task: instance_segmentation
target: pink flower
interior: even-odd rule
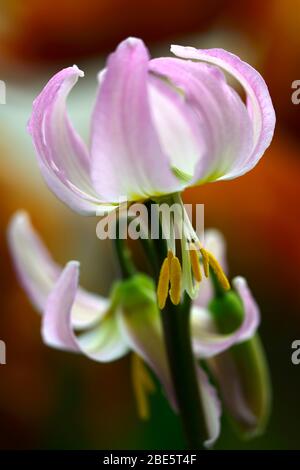
[[[85,74],[75,66],[66,68],[54,76],[34,102],[29,128],[36,150],[42,173],[51,190],[64,202],[76,211],[85,214],[100,214],[115,209],[122,200],[133,201],[154,198],[180,192],[187,187],[207,182],[234,178],[247,172],[255,166],[271,142],[275,124],[275,114],[266,84],[257,71],[234,55],[221,49],[199,50],[190,47],[172,46],[171,50],[177,57],[150,60],[146,47],[140,39],[129,38],[120,44],[109,58],[105,69],[100,72],[97,97],[91,120],[91,135],[89,149],[70,124],[66,110],[66,100],[77,79]],[[243,86],[247,98],[245,104],[226,80],[221,70],[228,72]]]
[[[167,360],[160,316],[156,301],[154,281],[143,274],[139,274],[130,279],[117,284],[109,299],[88,292],[79,286],[79,262],[70,260],[63,269],[54,262],[40,238],[34,230],[26,213],[18,212],[13,217],[8,230],[10,248],[18,275],[25,290],[35,307],[42,315],[42,335],[45,343],[55,348],[83,354],[93,360],[100,362],[110,362],[118,359],[131,351],[148,364],[162,384],[172,407],[176,410],[177,406]],[[244,318],[239,327],[231,333],[226,335],[218,333],[216,326],[207,305],[213,296],[209,280],[204,280],[199,298],[192,307],[191,324],[191,333],[195,358],[205,360],[209,363],[214,359],[217,365],[220,354],[233,346],[251,338],[257,329],[260,319],[259,310],[244,278],[238,277],[232,281],[243,306]],[[208,438],[206,445],[212,445],[219,435],[221,408],[217,393],[201,367],[197,366],[199,389],[204,405]],[[215,231],[207,233],[208,245],[212,252],[224,259],[224,246],[221,235]],[[140,362],[133,369],[134,386],[140,387],[137,396],[143,395],[146,402],[146,395],[149,390],[149,380],[144,390],[145,370],[138,372],[142,366]],[[230,403],[238,415],[248,409],[242,399]],[[230,393],[232,384],[228,383],[224,389]],[[222,371],[216,371],[216,377],[223,377]],[[147,414],[144,404],[142,411]]]
[[[234,392],[239,400],[231,400],[232,384],[225,375],[219,361],[225,361],[226,368],[235,366],[230,355],[224,356],[236,344],[244,343],[253,336],[259,323],[259,310],[244,279],[239,277],[232,280],[235,292],[223,293],[231,287],[215,255],[224,261],[224,248],[219,234],[213,234],[211,252],[202,246],[182,205],[180,194],[186,187],[240,176],[254,167],[270,144],[275,127],[275,115],[266,84],[257,71],[234,55],[221,49],[199,50],[177,46],[171,48],[176,57],[151,60],[141,39],[129,38],[121,43],[109,58],[105,69],[100,72],[97,97],[91,121],[91,136],[89,149],[72,127],[66,112],[66,100],[71,89],[83,73],[75,66],[64,69],[53,77],[35,101],[29,125],[42,173],[48,185],[59,198],[77,212],[87,215],[101,215],[114,210],[124,202],[151,200],[177,206],[171,221],[171,233],[165,237],[165,225],[161,223],[167,246],[159,277],[156,298],[154,281],[144,274],[136,274],[117,283],[108,299],[90,293],[79,287],[79,262],[71,261],[62,269],[53,261],[24,213],[15,215],[9,227],[9,241],[16,267],[22,283],[33,303],[42,314],[42,333],[45,343],[57,348],[84,354],[94,360],[102,362],[115,360],[132,350],[135,354],[134,382],[143,413],[147,414],[145,395],[153,386],[141,361],[145,361],[159,378],[173,407],[177,406],[167,358],[159,309],[164,310],[168,294],[175,305],[179,305],[184,289],[195,300],[191,312],[191,337],[195,359],[205,360],[219,381],[224,401],[234,416],[252,429],[256,428],[257,421],[243,395],[238,375],[234,376]],[[209,279],[202,279],[201,266],[207,278],[210,266],[223,290],[222,303],[233,297],[239,307],[240,321],[234,330],[220,332],[212,308],[212,286]],[[221,409],[217,394],[202,368],[197,364],[198,383],[208,432],[207,445],[213,444],[219,433]],[[232,75],[243,87],[246,94],[246,105],[226,80],[222,70]],[[181,244],[182,268],[176,253],[175,233],[182,221],[184,226]]]

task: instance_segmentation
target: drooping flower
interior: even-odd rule
[[[218,384],[222,401],[226,409],[231,422],[242,438],[249,438],[261,434],[265,429],[269,417],[271,400],[271,391],[269,373],[263,349],[258,335],[254,334],[251,338],[231,342],[231,347],[224,348],[224,341],[220,341],[221,354],[216,354],[217,346],[210,348],[209,342],[204,346],[207,331],[216,332],[229,335],[238,328],[242,320],[246,321],[245,311],[252,308],[252,315],[248,310],[248,318],[250,322],[255,318],[258,322],[258,308],[251,295],[244,278],[238,277],[232,281],[238,295],[233,291],[223,292],[210,279],[205,279],[200,288],[199,294],[194,303],[192,314],[193,348],[196,357],[201,359],[206,358],[206,362]],[[206,233],[207,248],[219,258],[226,273],[228,273],[224,239],[218,231],[211,230]],[[202,328],[205,321],[206,328]],[[214,292],[217,287],[217,296]],[[199,321],[201,317],[203,321]]]
[[[271,142],[275,124],[275,114],[266,84],[258,72],[234,55],[221,49],[199,50],[190,47],[172,46],[171,50],[177,57],[150,60],[148,52],[143,42],[135,38],[129,38],[120,44],[109,58],[105,69],[100,72],[96,103],[92,114],[90,146],[86,146],[69,121],[66,110],[66,100],[72,88],[83,73],[77,66],[66,68],[54,76],[34,102],[29,128],[36,150],[41,171],[51,190],[64,202],[77,212],[88,215],[105,214],[116,209],[123,201],[132,202],[150,199],[168,204],[181,203],[180,194],[186,187],[240,176],[253,168]],[[217,261],[201,245],[183,207],[171,223],[174,232],[178,225],[184,226],[181,248],[182,254],[182,269],[177,256],[174,235],[167,238],[170,263],[165,261],[158,290],[159,304],[163,308],[169,283],[172,303],[179,303],[182,291],[186,290],[192,298],[196,297],[200,279],[199,256],[203,258],[206,276],[209,263],[223,285],[229,289],[229,284]],[[222,70],[233,76],[242,86],[246,94],[246,105],[226,80]]]
[[[142,40],[130,38],[120,44],[115,52],[110,56],[105,69],[100,72],[98,93],[91,123],[91,143],[89,151],[67,118],[65,103],[69,92],[83,73],[75,66],[64,69],[53,77],[35,101],[29,127],[37,152],[42,173],[54,193],[74,209],[85,214],[100,214],[103,204],[105,213],[109,205],[113,210],[123,196],[128,201],[135,201],[178,193],[188,186],[204,182],[236,177],[248,171],[256,164],[271,141],[275,122],[274,111],[266,85],[259,73],[234,55],[220,49],[204,50],[172,46],[172,51],[177,55],[194,61],[175,58],[150,59]],[[247,95],[247,107],[227,82],[217,65],[232,74],[243,86]]]
[[[13,217],[9,227],[9,242],[16,269],[22,284],[33,304],[42,315],[42,334],[44,342],[52,347],[84,354],[95,361],[108,362],[118,359],[131,351],[135,353],[133,361],[133,380],[140,411],[145,418],[148,414],[147,393],[153,389],[153,384],[141,359],[147,363],[157,376],[162,384],[172,406],[176,410],[177,406],[166,355],[160,316],[156,300],[154,282],[144,274],[138,274],[126,280],[116,283],[109,299],[88,292],[78,286],[79,270],[79,262],[71,261],[62,269],[53,260],[37,234],[33,229],[26,213],[20,212]],[[244,318],[234,331],[224,335],[218,333],[211,316],[207,308],[196,306],[192,308],[191,325],[195,357],[211,360],[234,345],[243,342],[252,337],[259,323],[259,311],[243,278],[236,278],[233,282],[243,306]],[[216,391],[210,383],[203,369],[197,364],[199,392],[205,405],[205,414],[208,433],[207,445],[211,445],[220,433],[220,404]],[[217,243],[210,244],[213,252],[223,257],[217,235]],[[203,299],[210,297],[208,281],[203,284]],[[208,235],[208,239],[216,240],[216,236]]]

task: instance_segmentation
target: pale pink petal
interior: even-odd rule
[[[101,210],[101,200],[93,188],[90,179],[90,159],[85,145],[73,128],[68,118],[66,110],[66,101],[69,93],[77,81],[84,73],[74,66],[65,69],[56,74],[47,84],[41,93],[34,101],[32,113],[28,126],[28,130],[32,137],[36,151],[41,172],[50,188],[59,198],[77,212],[85,214],[99,214]],[[110,210],[110,204],[108,207],[104,210]]]
[[[120,195],[129,200],[142,199],[146,197],[173,192],[181,189],[182,185],[172,172],[170,162],[166,154],[162,151],[158,135],[155,129],[150,108],[148,86],[148,68],[149,58],[148,53],[142,41],[134,38],[129,38],[121,43],[116,50],[109,58],[105,72],[101,75],[99,89],[92,120],[91,151],[92,156],[91,167],[91,173],[95,188],[110,201],[119,201]]]
[[[243,304],[244,312],[244,318],[242,324],[237,330],[230,334],[224,335],[217,332],[213,321],[208,311],[200,307],[192,306],[192,317],[191,322],[193,346],[195,355],[200,358],[204,358],[214,356],[228,349],[235,344],[245,341],[253,336],[259,324],[260,318],[259,309],[248,287],[245,279],[241,277],[236,277],[232,282]]]
[[[47,299],[62,271],[62,269],[58,264],[54,262],[39,236],[32,227],[28,214],[22,211],[15,213],[10,222],[8,230],[8,240],[15,267],[22,286],[37,310],[41,313],[44,311]],[[104,298],[88,292],[83,289],[79,288],[76,295],[76,300],[73,306],[72,313],[72,318],[73,326],[77,328],[85,328],[93,324],[101,318],[108,307],[108,301]]]
[[[67,264],[50,294],[47,300],[45,311],[42,321],[42,335],[45,343],[53,347],[83,353],[93,360],[101,362],[109,362],[117,359],[127,353],[128,349],[122,338],[115,320],[115,316],[107,315],[91,327],[89,331],[76,336],[74,332],[72,323],[73,307],[76,297],[78,287],[79,267],[79,263],[72,261]]]
[[[205,140],[199,131],[198,124],[198,118],[191,106],[186,102],[184,94],[175,89],[172,85],[158,77],[154,75],[149,77],[149,95],[152,115],[159,137],[161,145],[164,151],[169,157],[173,172],[180,179],[181,177],[186,184],[193,179],[196,166],[201,157],[206,153]]]
[[[71,324],[71,313],[77,290],[79,270],[78,272],[79,262],[70,261],[67,265],[60,276],[54,288],[49,295],[46,303],[45,310],[42,320],[42,334],[44,342],[52,347],[67,350],[79,352],[79,350]]]
[[[30,300],[38,311],[42,312],[45,306],[47,298],[61,272],[61,267],[53,261],[48,251],[37,234],[32,227],[28,214],[22,211],[18,211],[13,216],[10,221],[8,229],[8,241],[14,264],[20,281]]]
[[[173,85],[181,89],[187,103],[197,116],[198,120],[198,133],[203,140],[205,152],[201,156],[196,167],[193,181],[194,185],[208,181],[213,181],[228,173],[235,164],[251,152],[253,144],[253,131],[250,117],[245,105],[237,94],[226,82],[222,73],[215,67],[206,64],[192,62],[174,58],[163,58],[150,61],[150,66],[153,73],[166,77]]]
[[[221,420],[221,404],[217,394],[216,390],[210,383],[206,374],[202,368],[198,366],[197,371],[200,397],[203,408],[208,433],[208,437],[204,443],[205,447],[211,447],[215,442],[219,436],[221,427],[220,418]]]
[[[227,174],[223,175],[221,179],[227,179],[235,177],[245,173],[254,167],[270,144],[273,136],[276,118],[274,110],[267,86],[265,82],[259,73],[255,69],[235,55],[222,49],[216,49],[200,50],[190,47],[174,46],[170,49],[175,55],[182,58],[203,61],[218,66],[233,76],[243,87],[247,95],[247,100],[248,112],[252,122],[253,130],[253,145],[250,154],[236,160],[236,164],[232,168]]]

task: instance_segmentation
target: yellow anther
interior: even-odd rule
[[[173,257],[171,261],[170,278],[170,290],[169,292],[171,300],[174,305],[178,305],[180,303],[181,293],[181,279],[182,275],[181,271],[181,267],[179,259],[175,256],[176,257]]]
[[[207,252],[209,257],[209,263],[212,268],[214,271],[219,282],[222,287],[226,291],[230,289],[230,284],[223,270],[218,262],[214,256],[209,252]]]
[[[157,296],[159,309],[162,310],[165,306],[166,301],[168,296],[169,287],[170,275],[169,261],[169,257],[166,257],[164,260],[160,271],[158,284],[157,289]]]
[[[208,277],[209,275],[209,271],[210,257],[210,253],[202,247],[200,250],[202,257],[203,263],[203,267],[205,275],[205,277]]]
[[[202,278],[200,263],[199,258],[199,253],[196,247],[192,242],[190,245],[190,258],[191,262],[192,270],[194,277],[197,282],[201,282]]]
[[[165,258],[161,267],[158,283],[157,289],[157,293],[158,305],[161,311],[165,307],[166,301],[169,294],[171,300],[173,304],[177,305],[180,303],[181,293],[181,279],[182,275],[180,262],[178,258],[174,254],[170,249],[166,258]]]
[[[139,417],[144,420],[149,419],[150,414],[148,396],[149,393],[153,393],[155,389],[155,385],[152,378],[142,360],[138,355],[134,354],[133,353],[131,367],[132,365],[132,381],[136,400]]]

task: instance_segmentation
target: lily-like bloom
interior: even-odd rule
[[[146,395],[153,387],[153,383],[141,359],[147,363],[157,376],[162,384],[172,406],[176,410],[177,406],[168,366],[159,311],[157,305],[153,281],[143,274],[138,274],[129,279],[116,284],[109,299],[88,292],[78,286],[79,270],[79,262],[71,261],[62,269],[53,260],[37,234],[32,227],[26,213],[20,212],[13,217],[9,227],[9,242],[16,269],[22,284],[33,304],[42,315],[42,335],[45,343],[53,347],[84,354],[93,360],[104,362],[116,360],[131,351],[135,353],[133,363],[133,382],[141,415],[145,417],[149,414]],[[208,309],[195,305],[192,309],[191,328],[194,350],[197,358],[210,360],[230,348],[235,344],[242,343],[253,336],[259,323],[259,311],[243,278],[236,278],[233,283],[243,307],[243,319],[236,329],[228,334],[219,334]],[[209,381],[203,369],[197,364],[199,388],[204,408],[208,434],[206,445],[212,445],[220,433],[221,406],[216,391]],[[222,258],[223,254],[219,247],[220,236],[213,231],[207,238],[213,252]],[[207,304],[210,286],[206,280],[202,287],[203,298]]]
[[[28,127],[34,143],[41,171],[51,190],[64,202],[77,212],[88,215],[100,215],[116,209],[122,201],[132,202],[150,199],[171,205],[180,202],[180,193],[187,187],[214,181],[232,179],[245,173],[255,166],[272,140],[275,123],[275,114],[266,84],[257,71],[234,55],[221,49],[198,50],[191,47],[172,46],[171,50],[176,57],[151,60],[144,44],[140,39],[129,38],[120,44],[107,61],[106,68],[99,73],[97,97],[91,120],[90,144],[89,149],[74,129],[67,115],[66,102],[69,93],[83,72],[75,66],[64,69],[52,78],[34,102],[32,115]],[[172,303],[179,304],[181,291],[186,290],[192,298],[196,298],[200,275],[193,251],[186,248],[187,243],[198,250],[202,248],[183,208],[171,225],[174,232],[177,225],[184,226],[182,245],[182,281],[177,289],[170,288]],[[161,284],[158,288],[159,304],[163,308],[168,285],[173,276],[166,261]],[[216,260],[203,250],[198,253],[216,272],[223,286],[229,288],[229,284]],[[181,266],[177,257],[174,236],[169,236],[167,241],[174,267],[174,278],[181,278]],[[245,90],[246,104],[226,81],[223,71],[228,72]]]

